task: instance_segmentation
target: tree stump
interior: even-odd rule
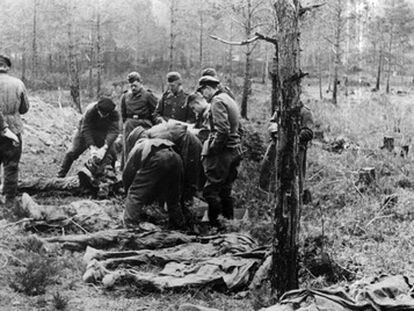
[[[375,168],[373,167],[366,167],[359,170],[359,175],[358,184],[368,186],[372,184],[375,180],[376,179],[375,174]]]
[[[407,157],[408,155],[409,149],[409,145],[402,145],[401,147],[400,156],[403,157]]]
[[[314,138],[315,140],[324,141],[324,131],[322,130],[315,130],[314,133]]]
[[[384,136],[383,139],[383,147],[382,145],[381,149],[385,149],[391,152],[394,148],[394,138],[389,136]]]

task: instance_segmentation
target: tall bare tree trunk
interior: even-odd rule
[[[93,98],[94,94],[93,87],[93,73],[94,45],[94,40],[93,29],[94,25],[92,23],[89,38],[89,46],[88,65],[88,92],[89,98]]]
[[[380,90],[381,71],[382,69],[382,61],[383,57],[382,52],[382,48],[380,47],[378,63],[377,75],[376,80],[376,85],[375,89],[378,90]]]
[[[77,61],[77,57],[75,49],[75,44],[73,36],[74,28],[73,30],[74,24],[73,17],[70,17],[70,20],[68,24],[68,38],[69,42],[68,49],[68,54],[69,62],[68,66],[70,81],[70,93],[75,106],[80,113],[82,113],[80,98],[80,88],[79,73]]]
[[[245,119],[247,119],[247,112],[248,98],[251,91],[250,69],[251,65],[251,51],[248,46],[247,49],[245,61],[245,68],[244,77],[243,90],[241,104],[241,117]]]
[[[342,53],[341,48],[341,40],[343,28],[343,23],[344,19],[343,14],[343,4],[342,0],[337,0],[335,4],[335,23],[336,21],[335,29],[334,54],[334,73],[332,101],[335,106],[337,104],[338,82],[339,69],[341,62],[341,57]]]
[[[101,24],[101,10],[100,1],[98,1],[97,4],[97,12],[96,33],[97,40],[96,45],[97,67],[97,90],[96,94],[98,98],[102,95],[102,91],[101,89],[102,83],[103,61],[102,41]]]
[[[319,92],[319,96],[321,100],[323,99],[322,82],[322,76],[321,59],[320,54],[319,52],[317,57],[318,67],[318,76]]]
[[[247,112],[248,98],[251,91],[250,71],[251,67],[251,56],[253,48],[249,45],[247,45],[245,55],[245,66],[244,75],[243,90],[241,104],[241,117],[247,120]],[[251,33],[252,29],[252,5],[251,0],[246,0],[247,8],[247,12],[248,16],[246,20],[245,31],[246,39],[250,38]]]
[[[37,78],[37,64],[38,60],[37,41],[37,18],[38,0],[34,0],[33,5],[33,20],[32,39],[32,71],[33,77]]]
[[[22,66],[21,71],[21,80],[24,82],[26,82],[26,55],[25,51],[23,51],[21,57]]]
[[[298,18],[299,4],[298,0],[278,0],[274,5],[278,23],[278,29],[276,29],[280,39],[275,54],[272,77],[272,86],[280,89],[277,99],[279,129],[278,134],[276,171],[276,198],[272,254],[273,261],[270,275],[272,287],[278,297],[287,291],[298,287],[298,240],[300,201],[298,193],[298,166],[296,162],[297,152],[297,132],[295,118],[297,121],[300,102],[301,89],[300,84],[301,77],[299,65],[299,23]]]
[[[176,8],[177,0],[170,0],[170,36],[169,57],[169,66],[168,70],[171,71],[173,70],[174,60],[175,39],[176,35],[175,32],[176,18],[175,14],[176,12]]]
[[[229,45],[228,56],[228,76],[229,74],[231,84],[233,83],[233,46],[231,45]],[[233,23],[234,22],[230,21],[230,40],[233,40]],[[229,86],[231,87],[231,85]]]
[[[200,70],[204,69],[203,68],[203,44],[204,20],[204,14],[202,10],[199,11],[200,22],[200,26],[199,45],[199,62]]]

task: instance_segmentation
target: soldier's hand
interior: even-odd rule
[[[14,146],[18,146],[20,143],[20,142],[17,135],[12,132],[9,128],[7,128],[3,131],[2,136],[3,136],[11,140]]]

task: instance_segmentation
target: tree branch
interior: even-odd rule
[[[256,35],[253,37],[249,39],[241,41],[228,41],[226,40],[213,35],[209,35],[209,37],[213,39],[221,42],[226,44],[233,45],[241,45],[239,46],[247,45],[254,42],[259,39],[260,39],[260,37]]]
[[[299,10],[299,16],[303,16],[307,11],[311,11],[311,10],[322,6],[326,4],[324,3],[320,3],[322,4],[317,4],[308,6],[306,7],[301,7],[300,5]]]

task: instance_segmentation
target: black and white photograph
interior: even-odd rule
[[[414,310],[414,0],[0,0],[0,311],[312,311],[377,311]]]

